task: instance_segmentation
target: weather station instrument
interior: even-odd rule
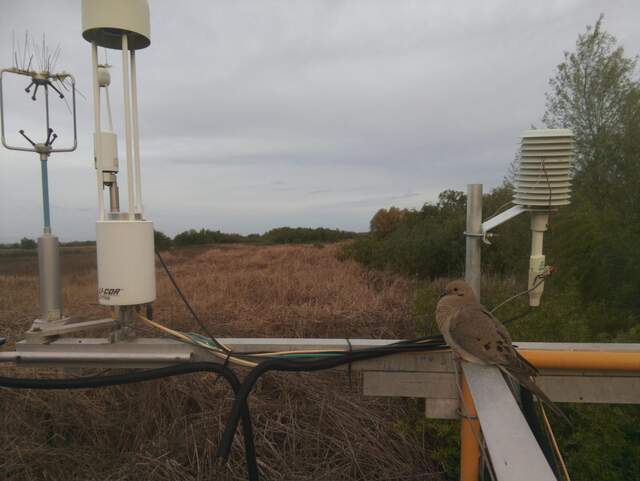
[[[0,134],[2,145],[9,150],[36,153],[40,161],[43,220],[43,233],[38,239],[38,257],[40,304],[40,317],[34,321],[29,333],[41,332],[47,328],[59,326],[67,323],[70,319],[64,316],[62,289],[60,277],[59,241],[52,231],[49,189],[49,162],[51,154],[73,152],[77,147],[76,108],[76,90],[74,76],[64,71],[54,72],[55,64],[60,52],[59,48],[50,53],[43,36],[42,46],[32,43],[26,34],[21,56],[14,50],[14,66],[0,70]],[[24,93],[35,103],[43,104],[44,127],[42,132],[26,132],[23,128],[18,131],[24,142],[18,145],[9,141],[5,131],[5,82],[9,74],[24,78],[25,86]],[[71,92],[71,111],[73,126],[73,137],[70,145],[62,146],[51,122],[51,95],[66,103],[66,92]],[[33,61],[36,56],[40,60]]]
[[[94,113],[94,149],[99,211],[96,232],[96,240],[98,276],[98,295],[100,304],[116,308],[123,327],[134,321],[135,310],[154,301],[156,297],[153,223],[145,219],[142,201],[137,83],[136,51],[150,46],[150,25],[148,4],[138,1],[120,0],[111,2],[93,1],[84,1],[82,12],[83,37],[91,43]],[[116,135],[113,131],[111,108],[109,100],[110,73],[107,65],[98,65],[98,47],[120,50],[122,55],[122,82],[124,105],[124,118],[127,200],[127,211],[121,211],[118,184],[119,166]],[[109,120],[109,130],[104,130],[101,116],[103,96]],[[105,201],[105,188],[109,190],[108,203]]]
[[[409,397],[424,397],[426,416],[443,419],[460,418],[460,406],[470,406],[466,394],[458,395],[460,370],[454,370],[450,352],[440,335],[407,340],[379,339],[218,339],[209,334],[172,277],[160,254],[155,252],[153,223],[145,217],[142,196],[141,159],[136,54],[151,45],[149,7],[146,0],[82,0],[82,36],[90,44],[93,109],[93,161],[98,209],[96,227],[97,301],[111,312],[108,318],[76,322],[64,316],[61,293],[59,243],[51,229],[48,183],[48,164],[51,154],[74,151],[77,145],[75,79],[67,72],[53,73],[49,62],[34,71],[30,63],[0,71],[0,113],[2,144],[9,149],[37,153],[41,163],[44,228],[38,246],[41,315],[12,350],[0,351],[0,362],[10,362],[16,365],[73,368],[128,368],[126,373],[67,378],[34,379],[0,376],[1,387],[52,389],[84,389],[132,383],[196,372],[217,372],[232,386],[235,397],[217,455],[228,460],[239,423],[242,423],[248,478],[253,481],[260,479],[247,400],[260,376],[270,370],[305,372],[348,366],[363,370],[364,385],[369,371],[369,394],[398,396],[406,383]],[[482,244],[490,242],[493,229],[524,212],[530,213],[532,235],[527,292],[530,306],[539,306],[545,280],[552,270],[543,254],[543,239],[552,212],[570,201],[574,135],[567,129],[527,130],[522,137],[512,208],[482,222],[482,184],[469,184],[467,200],[466,253],[465,277],[480,298]],[[518,469],[519,475],[497,479],[549,480],[536,470],[546,462],[513,396],[495,367],[486,365],[465,373],[478,406],[478,416],[463,416],[462,424],[487,420],[482,432],[490,442],[495,431],[500,441],[517,438],[518,443],[488,443],[489,455],[498,457],[502,450],[526,444],[524,451],[541,455],[521,459],[511,452],[500,458],[509,469]],[[26,92],[33,101],[43,101],[46,125],[41,135],[19,130],[26,143],[14,146],[5,139],[3,80],[8,73],[26,77]],[[156,256],[204,334],[174,330],[152,319],[150,306],[156,299]],[[110,89],[116,85],[111,65],[99,62],[99,48],[120,51],[123,107],[124,155],[120,157],[110,98]],[[70,146],[61,147],[50,123],[50,93],[63,99],[65,87],[72,93],[73,140]],[[603,357],[572,357],[567,344],[536,346],[530,343],[530,350],[566,356],[558,369],[567,376],[563,382],[578,386],[584,371],[597,364],[583,364],[596,358],[601,368]],[[138,337],[132,328],[137,321],[155,329],[165,337]],[[478,470],[480,454],[465,454],[464,444],[476,446],[478,441],[466,435],[461,454]],[[512,423],[491,423],[496,410],[513,412]],[[109,334],[98,337],[71,337],[75,333],[96,329],[109,330]],[[230,364],[252,369],[241,383]],[[432,390],[424,396],[415,396],[416,385],[424,395],[424,385]],[[435,374],[438,382],[425,382]],[[376,365],[377,358],[392,356]]]
[[[553,267],[547,265],[543,249],[544,233],[548,230],[549,216],[559,208],[569,204],[571,196],[571,181],[574,162],[574,134],[568,129],[529,129],[522,136],[514,184],[513,207],[481,223],[481,199],[482,191],[478,184],[472,184],[469,189],[468,198],[467,237],[481,237],[485,244],[490,244],[491,231],[500,225],[526,212],[530,213],[532,238],[528,277],[529,306],[536,307],[540,305],[545,280],[553,271]],[[480,261],[479,244],[475,242],[475,246],[467,247],[467,266],[468,280],[473,284],[479,285],[479,276],[471,272],[479,272]],[[476,291],[479,297],[479,287]]]

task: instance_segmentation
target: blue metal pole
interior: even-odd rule
[[[43,205],[44,227],[44,233],[51,233],[50,211],[49,200],[48,175],[47,156],[41,156],[41,175],[42,189]]]

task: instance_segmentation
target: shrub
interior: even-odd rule
[[[173,244],[172,239],[161,231],[154,230],[154,242],[156,250],[166,250],[171,248]]]
[[[25,237],[20,240],[20,248],[23,249],[33,249],[37,248],[37,243],[35,240],[28,238]]]

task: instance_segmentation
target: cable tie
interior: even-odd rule
[[[461,409],[459,407],[457,410],[456,408],[456,413],[459,417],[470,420],[478,420],[478,416],[474,416],[467,414],[463,413]]]
[[[348,377],[349,389],[352,390],[352,362],[351,359],[347,366],[347,373]],[[353,347],[351,342],[349,338],[345,338],[346,341],[348,345],[349,349],[348,351],[350,355],[353,353]]]

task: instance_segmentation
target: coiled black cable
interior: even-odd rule
[[[230,368],[216,363],[204,362],[195,362],[154,369],[119,374],[67,379],[49,379],[0,377],[0,387],[23,389],[42,389],[46,390],[65,389],[84,389],[108,387],[152,380],[198,372],[216,372],[227,381],[237,397],[242,385],[237,376]],[[238,405],[237,400],[233,409],[238,411],[242,421],[246,463],[249,481],[259,481],[259,477],[251,418],[246,403]]]
[[[296,361],[280,358],[273,358],[263,361],[251,370],[245,378],[236,394],[236,399],[224,431],[221,443],[218,448],[218,456],[226,460],[230,453],[233,440],[239,422],[244,410],[248,410],[248,398],[255,384],[262,375],[269,371],[302,372],[310,372],[330,369],[357,361],[381,357],[395,353],[417,350],[422,351],[432,351],[447,348],[446,344],[442,343],[440,336],[434,336],[432,343],[418,344],[407,344],[402,341],[398,343],[389,345],[349,352],[342,355],[325,359],[315,360]]]

